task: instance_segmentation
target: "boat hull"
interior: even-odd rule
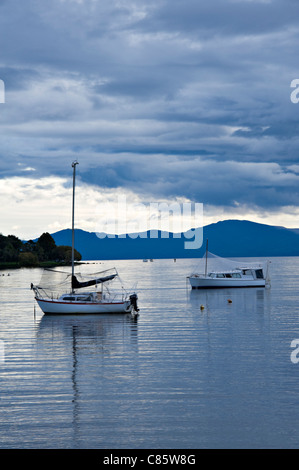
[[[223,278],[215,279],[200,277],[189,277],[189,279],[192,289],[197,289],[218,288],[251,287],[265,287],[265,279],[237,279]]]
[[[44,314],[95,314],[118,313],[131,313],[133,307],[130,301],[114,302],[97,302],[93,303],[89,302],[68,302],[56,300],[48,300],[36,298],[38,304]]]

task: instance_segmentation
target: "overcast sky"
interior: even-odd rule
[[[71,209],[72,161],[77,159],[76,227],[97,232],[103,208],[120,197],[127,197],[128,202],[148,204],[154,201],[204,203],[204,224],[230,218],[243,219],[289,227],[299,227],[299,103],[291,102],[291,82],[299,77],[299,1],[294,0],[51,0],[0,0],[0,77],[5,86],[5,103],[0,103],[0,232],[6,235],[12,233],[22,238],[35,238],[45,231],[53,232],[71,226]]]

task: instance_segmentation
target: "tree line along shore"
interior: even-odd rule
[[[36,241],[30,240],[24,242],[14,235],[5,236],[0,233],[0,269],[6,269],[26,267],[47,267],[59,265],[68,265],[71,263],[72,253],[72,247],[63,245],[57,246],[52,236],[48,232],[44,232]],[[74,257],[75,261],[81,261],[82,258],[80,253],[76,250],[74,250]]]

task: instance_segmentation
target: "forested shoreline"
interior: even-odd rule
[[[24,242],[14,235],[5,236],[0,233],[0,269],[26,267],[34,267],[52,265],[71,264],[72,248],[68,246],[63,245],[57,246],[52,236],[47,231],[39,237],[37,241],[30,240]],[[74,254],[75,261],[80,261],[82,257],[80,253],[75,249]]]

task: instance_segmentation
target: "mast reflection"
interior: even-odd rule
[[[105,363],[113,361],[115,357],[117,365],[123,362],[125,368],[129,356],[134,363],[134,370],[138,369],[138,316],[118,314],[98,316],[90,315],[65,316],[44,315],[37,326],[37,340],[39,348],[50,349],[54,360],[60,364],[59,370],[65,370],[64,382],[72,398],[72,422],[74,442],[79,446],[80,434],[80,418],[83,412],[81,408],[85,408],[85,400],[90,398],[89,394],[96,393],[95,390],[99,391],[99,398],[96,394],[95,399],[99,400],[102,383],[105,379],[106,369]],[[123,374],[121,367],[118,373]],[[119,370],[115,366],[116,374]]]

